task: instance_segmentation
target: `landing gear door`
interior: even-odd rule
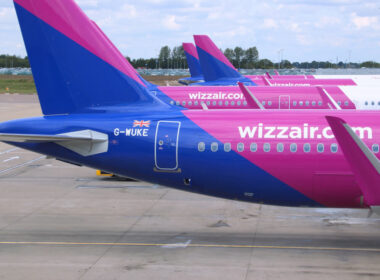
[[[179,136],[181,123],[174,121],[159,121],[157,125],[156,131],[155,142],[155,150],[154,148],[155,156],[155,167],[160,170],[174,171],[178,169],[178,152]]]

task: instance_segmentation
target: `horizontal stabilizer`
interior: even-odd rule
[[[250,108],[257,109],[265,109],[263,105],[261,103],[254,95],[243,83],[239,82],[238,83],[239,87],[241,90]]]
[[[27,143],[43,143],[50,142],[55,143],[75,152],[83,156],[88,156],[106,152],[108,151],[108,136],[109,135],[90,130],[82,130],[84,131],[79,131],[62,134],[53,135],[41,134],[12,134],[0,133],[0,141],[8,142]]]
[[[362,191],[365,203],[370,206],[375,212],[380,209],[380,208],[375,206],[380,206],[380,162],[374,154],[345,121],[339,118],[330,116],[325,116],[343,152],[346,159],[355,175],[355,177],[361,190]]]

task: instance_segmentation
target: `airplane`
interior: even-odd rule
[[[238,87],[204,87],[200,86],[189,89],[184,89],[183,87],[163,86],[163,87],[155,85],[145,80],[127,60],[122,60],[123,56],[95,22],[91,21],[99,33],[108,43],[112,48],[115,55],[119,57],[119,62],[128,75],[141,84],[166,103],[190,109],[198,109],[208,105],[211,109],[230,108],[239,108],[244,109],[249,108],[248,103]],[[306,87],[291,87],[287,88],[275,87],[256,87],[254,90],[256,97],[263,103],[266,108],[293,109],[324,109],[329,107],[320,96],[321,90],[316,88],[312,90]],[[323,90],[335,98],[340,106],[344,109],[366,108],[377,109],[380,107],[380,100],[374,106],[374,101],[368,102],[367,99],[363,100],[363,95],[361,91],[355,91],[352,95],[354,88],[349,86],[344,89],[331,87],[329,88],[324,87]],[[377,93],[371,88],[365,90],[367,97],[371,92],[374,97]],[[345,93],[349,93],[349,98]],[[355,104],[351,101],[351,98]]]
[[[34,76],[43,116],[0,123],[0,140],[15,146],[53,157],[66,162],[90,167],[111,173],[163,185],[185,191],[246,202],[299,207],[325,207],[370,209],[378,214],[380,205],[379,176],[380,111],[339,110],[270,110],[262,109],[240,110],[188,110],[167,104],[156,97],[140,83],[127,74],[119,56],[73,0],[13,0]]]
[[[243,82],[247,85],[258,86],[304,86],[353,86],[358,85],[351,79],[341,79],[343,78],[335,79],[314,79],[316,78],[300,79],[299,77],[293,78],[295,77],[272,76],[268,73],[264,76],[260,75],[242,76],[223,53],[207,35],[194,35],[194,39],[196,46],[205,82],[195,83],[191,84],[191,86],[207,85],[236,85],[238,81]],[[273,77],[277,77],[274,80]]]
[[[191,77],[182,78],[177,81],[182,84],[187,85],[191,83],[204,81],[204,77],[203,76],[201,67],[199,62],[199,58],[195,47],[192,43],[183,43],[182,45],[185,53],[188,65],[190,71]]]

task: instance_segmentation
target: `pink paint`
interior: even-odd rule
[[[311,86],[356,86],[357,84],[351,79],[302,79],[296,78],[298,79],[292,78],[287,79],[281,78],[269,79],[265,76],[247,76],[259,86],[268,86],[268,82],[270,86],[285,87],[293,87],[304,86],[302,87]]]
[[[207,35],[194,35],[194,38],[196,46],[207,52],[214,57],[233,69],[236,70],[235,68],[219,49]]]
[[[380,135],[376,112],[363,111],[359,114],[348,111],[314,110],[297,111],[277,110],[241,110],[207,111],[189,110],[183,112],[186,116],[211,135],[223,143],[231,143],[234,151],[278,179],[310,198],[325,206],[332,207],[366,207],[359,201],[362,194],[355,180],[354,175],[340,148],[334,153],[330,151],[331,144],[337,144],[330,127],[325,118],[326,114],[342,117],[353,127],[369,127],[372,134],[363,133],[365,143],[370,147]],[[258,130],[250,138],[248,133],[243,137],[238,128],[251,128],[261,126],[263,131],[260,138]],[[302,138],[291,138],[289,132],[294,127],[302,129]],[[297,153],[290,152],[291,143],[297,143]],[[276,152],[277,144],[284,144],[284,152]],[[324,144],[324,152],[320,154],[317,150],[317,144]],[[238,143],[243,143],[245,147],[243,153],[237,150]],[[256,143],[258,148],[257,152],[250,151],[251,143]],[[271,152],[264,152],[263,148],[265,143],[270,144]],[[304,144],[310,144],[310,152],[303,152]],[[288,131],[280,137],[278,133],[288,127]],[[269,133],[267,128],[275,127],[275,132]],[[318,128],[318,131],[311,132],[311,128]]]
[[[201,103],[204,102],[211,109],[246,109],[250,108],[244,96],[239,87],[233,86],[221,86],[217,87],[211,86],[203,87],[158,87],[162,92],[168,96],[178,104],[190,109],[201,109]],[[263,105],[267,109],[329,109],[328,105],[322,99],[320,93],[316,87],[260,87],[247,87]],[[323,87],[334,99],[336,102],[341,104],[342,109],[353,109],[356,107],[349,98],[337,87]]]
[[[16,3],[24,8],[34,15],[86,49],[134,80],[142,85],[144,85],[133,70],[132,72],[129,64],[123,56],[113,45],[98,28],[84,13],[76,4],[73,0],[58,1],[42,0],[15,0]]]
[[[330,125],[341,147],[346,159],[354,173],[359,186],[363,193],[364,199],[367,204],[376,206],[380,205],[380,190],[379,186],[380,182],[380,177],[379,173],[364,153],[364,152],[350,135],[345,127],[346,121],[339,118],[326,116],[326,118]],[[373,155],[373,154],[370,150],[370,154]]]
[[[276,75],[272,75],[271,74],[270,79],[314,79],[316,78],[312,75],[279,75],[278,72],[275,71]],[[245,77],[252,79],[260,78],[264,75],[246,75]]]
[[[195,44],[189,43],[183,43],[182,45],[185,52],[186,52],[192,56],[199,60],[198,54],[196,49],[194,45]]]

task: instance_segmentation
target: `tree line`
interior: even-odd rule
[[[337,68],[359,68],[363,67],[370,68],[380,68],[380,63],[373,61],[368,61],[360,63],[354,63],[340,62],[334,63],[327,61],[297,62],[291,62],[287,60],[283,60],[280,62],[273,62],[268,59],[259,59],[259,53],[256,47],[252,47],[245,49],[238,47],[222,50],[225,55],[237,69],[288,69],[295,68],[300,69]],[[185,54],[182,46],[177,46],[172,49],[168,46],[164,46],[160,50],[158,57],[145,59],[146,58],[133,59],[126,57],[131,64],[136,68],[159,69],[184,69],[188,68]],[[22,57],[11,55],[0,55],[0,68],[30,68],[28,57]]]

